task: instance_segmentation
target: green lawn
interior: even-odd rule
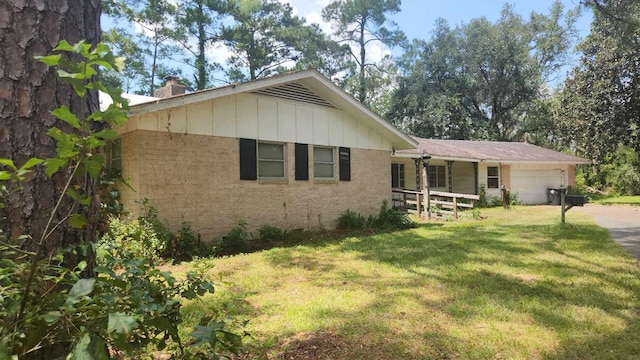
[[[497,209],[481,210],[486,219],[426,223],[415,229],[393,233],[347,237],[216,260],[213,275],[222,277],[214,294],[185,306],[184,313],[188,326],[194,317],[222,310],[240,319],[249,319],[248,358],[351,359],[637,359],[640,353],[640,266],[609,239],[607,231],[598,227],[578,213],[567,213],[567,225],[560,225],[558,207],[516,207],[509,210]]]
[[[597,200],[594,202],[601,204],[621,204],[636,205],[640,206],[640,195],[636,196],[627,196],[607,197]]]

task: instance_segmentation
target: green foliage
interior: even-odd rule
[[[610,189],[618,195],[635,195],[640,194],[640,157],[634,149],[619,145],[615,152],[607,156],[603,165],[601,165],[597,178],[601,184]]]
[[[633,0],[589,1],[592,5],[600,3],[601,7],[595,11],[590,33],[579,47],[582,53],[579,65],[574,68],[570,78],[565,81],[563,89],[559,97],[561,104],[557,120],[559,138],[563,146],[577,148],[584,154],[598,163],[606,163],[606,158],[615,152],[619,143],[640,152],[640,99],[637,95],[637,90],[640,85],[640,64],[637,60],[640,55],[640,27],[625,19],[640,19],[640,2]]]
[[[587,181],[585,172],[583,171],[579,171],[576,173],[576,177],[575,179],[576,185],[574,189],[574,191],[578,194],[586,194],[586,185],[587,187],[586,181]]]
[[[258,229],[260,239],[272,241],[279,241],[285,239],[286,232],[278,227],[276,226],[266,224]]]
[[[486,187],[483,183],[479,187],[478,192],[479,200],[475,203],[475,207],[480,208],[487,208],[503,206],[503,202],[501,196],[488,196],[486,192]],[[521,205],[522,203],[517,192],[513,192],[509,194],[509,205]]]
[[[486,191],[486,187],[483,183],[479,186],[478,193],[479,199],[476,205],[479,208],[485,208],[489,207],[489,200],[487,197]]]
[[[180,261],[188,261],[196,257],[206,257],[212,255],[212,247],[202,243],[200,234],[193,230],[189,222],[183,221],[175,233],[168,230],[158,217],[157,209],[148,205],[147,199],[142,201],[144,211],[142,215],[136,219],[128,218],[124,220],[115,217],[111,218],[107,230],[99,242],[98,251],[99,255],[106,253],[122,257],[128,256],[145,259],[152,262],[157,261],[162,258]]]
[[[149,262],[154,262],[158,261],[166,246],[166,242],[161,239],[156,232],[153,225],[143,216],[136,219],[129,218],[122,220],[116,217],[112,217],[109,222],[107,230],[98,243],[98,255],[103,256],[107,254],[123,258],[130,257],[143,259]]]
[[[341,213],[338,219],[338,229],[363,229],[367,223],[367,219],[361,215],[352,211],[347,209]]]
[[[285,71],[287,62],[295,63],[306,58],[308,54],[315,57],[324,51],[321,45],[330,42],[322,34],[318,27],[306,25],[304,20],[293,14],[293,10],[289,4],[271,0],[247,0],[231,2],[229,12],[235,21],[232,26],[223,28],[221,36],[225,44],[233,49],[233,54],[228,62],[230,66],[228,76],[230,80],[235,81],[252,80],[268,76],[272,74]]]
[[[189,222],[183,221],[178,229],[174,234],[170,234],[170,239],[167,245],[167,248],[164,254],[165,257],[181,261],[188,261],[195,257],[206,257],[213,254],[212,248],[207,244],[203,244],[200,234],[193,230]]]
[[[367,59],[367,45],[373,42],[377,42],[385,46],[393,47],[402,44],[405,40],[405,35],[388,16],[400,11],[401,0],[348,0],[346,1],[333,1],[323,9],[322,14],[324,20],[336,24],[334,35],[341,42],[349,45],[350,55],[343,66],[346,69],[350,69],[353,92],[360,102],[368,105],[372,94],[378,95],[376,86],[384,76],[378,76],[375,70],[369,70],[375,67],[383,68]]]
[[[114,102],[106,111],[97,111],[85,118],[79,117],[64,106],[52,111],[53,115],[73,128],[73,132],[67,133],[55,127],[48,132],[57,142],[57,157],[49,159],[31,159],[19,168],[11,159],[0,159],[0,201],[13,194],[34,166],[44,166],[48,177],[61,170],[71,174],[57,203],[70,196],[76,208],[63,212],[57,205],[53,208],[42,238],[33,240],[28,233],[13,237],[0,231],[0,359],[50,358],[85,359],[107,359],[113,357],[139,358],[150,347],[163,351],[169,342],[175,343],[175,356],[185,358],[184,345],[178,334],[181,299],[193,299],[214,291],[213,284],[207,280],[208,266],[197,266],[179,282],[169,273],[157,269],[154,264],[156,257],[150,250],[160,249],[163,243],[153,230],[157,217],[143,218],[129,224],[114,222],[111,240],[124,248],[105,251],[97,268],[90,267],[95,251],[94,244],[74,244],[70,249],[60,249],[50,254],[43,254],[41,250],[52,230],[61,225],[58,218],[68,221],[72,228],[84,229],[88,222],[87,216],[77,210],[90,204],[93,194],[85,194],[72,182],[78,176],[99,177],[106,162],[102,150],[107,142],[116,136],[112,130],[93,131],[91,123],[122,124],[125,120],[126,101],[121,96],[121,90],[108,88],[96,79],[98,69],[120,69],[123,60],[114,57],[105,44],[93,46],[82,42],[73,45],[61,40],[55,51],[74,53],[81,61],[75,63],[65,60],[62,55],[39,57],[44,64],[57,67],[58,78],[72,85],[77,96],[84,97],[88,90],[100,90],[111,96]],[[227,345],[212,343],[211,354],[216,356],[220,347],[235,353],[240,345],[239,339],[232,336],[220,322],[212,321],[203,329],[224,339],[235,339]],[[19,244],[32,241],[35,252],[26,251]],[[132,252],[136,252],[145,258],[131,257]]]
[[[219,249],[215,252],[219,255],[229,255],[241,253],[248,252],[251,248],[249,241],[249,234],[247,228],[247,223],[243,220],[238,223],[238,225],[231,230],[227,235],[223,237]]]
[[[555,2],[548,15],[532,13],[527,21],[515,13],[512,5],[505,5],[498,20],[492,23],[485,18],[477,18],[453,28],[443,19],[438,20],[430,41],[415,40],[402,61],[407,75],[401,79],[393,100],[394,107],[389,115],[393,123],[416,135],[429,138],[475,139],[488,140],[510,140],[521,139],[525,131],[534,131],[522,122],[540,106],[545,81],[563,65],[571,45],[576,14],[564,11],[560,2]]]
[[[341,213],[338,219],[338,229],[345,229],[354,230],[370,228],[381,230],[391,230],[406,229],[415,227],[415,223],[409,218],[407,214],[398,210],[388,207],[388,203],[384,201],[379,212],[378,216],[366,218],[361,215],[350,210],[346,210]]]

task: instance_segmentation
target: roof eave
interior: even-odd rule
[[[496,163],[509,164],[520,164],[524,163],[529,164],[567,164],[571,165],[580,164],[591,164],[591,161],[585,159],[567,160],[525,160],[503,159],[479,158],[454,157],[450,156],[443,156],[428,154],[432,160],[457,161],[470,162]],[[401,158],[421,158],[421,153],[402,152],[394,152],[391,156]]]

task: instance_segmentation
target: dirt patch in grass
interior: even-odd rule
[[[344,353],[351,345],[344,339],[332,332],[328,331],[321,331],[317,332],[303,332],[295,335],[285,340],[282,346],[283,351],[277,354],[270,359],[277,360],[305,360],[309,359],[320,360],[327,360],[339,358],[339,355]]]

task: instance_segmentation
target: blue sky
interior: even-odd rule
[[[499,0],[402,0],[401,12],[390,17],[409,38],[429,39],[436,19],[444,18],[453,26],[463,23],[468,23],[471,19],[484,16],[493,22],[498,18],[501,10],[506,2],[512,4],[516,13],[520,14],[526,19],[531,12],[547,13],[555,0],[513,0],[509,1]],[[331,25],[324,23],[321,17],[322,8],[329,4],[333,0],[278,0],[290,4],[293,8],[295,14],[306,19],[310,23],[318,23],[325,32],[331,33]],[[591,18],[591,11],[583,8],[582,15],[577,24],[577,28],[582,38],[589,33]],[[224,63],[230,52],[223,45],[219,44],[209,50],[210,55],[215,62]],[[382,55],[390,53],[389,49],[382,47],[378,44],[373,43],[367,52],[371,60],[380,59]],[[579,5],[579,0],[561,0],[566,9],[574,8]],[[113,22],[103,17],[103,28],[107,29],[113,26]],[[395,56],[401,55],[401,49],[396,49],[391,53]],[[577,62],[579,56],[574,53],[573,62]],[[171,0],[177,2],[181,0]]]
[[[437,1],[419,0],[403,0],[400,13],[392,17],[409,38],[421,38],[426,39],[430,37],[430,33],[437,18],[444,18],[452,25],[469,22],[471,19],[483,16],[490,20],[496,20],[505,3],[513,4],[516,12],[526,18],[533,11],[546,14],[555,0],[514,0],[510,1],[496,0],[441,0]],[[577,25],[578,29],[584,37],[588,34],[591,20],[590,11],[585,9]],[[573,8],[579,5],[579,0],[563,0],[566,9]],[[293,3],[301,0],[294,0]]]
[[[390,17],[406,35],[408,39],[429,39],[436,20],[443,17],[453,26],[463,23],[467,23],[472,19],[484,16],[491,21],[497,20],[505,3],[513,4],[515,13],[522,15],[526,20],[532,11],[540,13],[547,14],[555,0],[513,0],[509,1],[501,0],[402,0],[400,13],[395,14]],[[333,0],[279,0],[290,3],[297,15],[306,18],[308,22],[319,23],[325,32],[331,32],[329,23],[324,25],[320,15],[323,7]],[[582,38],[588,35],[592,17],[591,10],[583,8],[581,14],[576,25],[577,30]],[[563,69],[556,80],[561,80],[564,72],[568,72],[579,59],[579,54],[575,53],[571,58],[571,63]],[[579,6],[580,0],[561,0],[566,10],[575,8]],[[389,53],[389,50],[374,46],[367,51],[375,58],[378,54]],[[401,49],[396,49],[391,53],[395,56],[401,55]]]

